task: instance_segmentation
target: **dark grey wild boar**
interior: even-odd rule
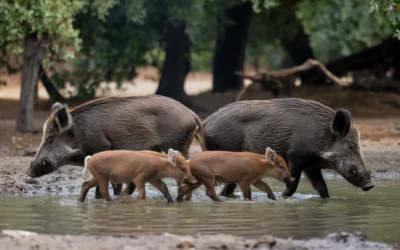
[[[191,146],[195,143],[200,144],[204,151],[204,132],[199,117],[193,112],[180,103],[170,98],[155,95],[142,97],[115,97],[99,99],[85,103],[69,110],[67,106],[56,102],[52,107],[51,114],[44,124],[42,141],[34,159],[31,163],[27,173],[30,177],[39,177],[49,173],[66,164],[78,165],[83,166],[85,156],[108,150],[151,150],[161,152],[173,148],[179,151],[187,158]],[[115,192],[121,191],[119,187]]]
[[[287,189],[283,192],[285,196],[290,196],[296,191],[302,170],[322,198],[329,197],[328,190],[320,169],[327,168],[334,170],[340,174],[349,182],[365,191],[369,190],[375,186],[371,183],[370,172],[366,167],[360,149],[360,134],[352,116],[347,110],[341,109],[336,111],[318,102],[293,98],[282,99],[245,101],[238,102],[227,105],[206,119],[203,124],[206,136],[206,150],[248,151],[262,153],[267,145],[272,148],[287,161],[292,176],[297,180],[287,185]],[[220,195],[230,195],[234,190],[236,184],[227,184]]]

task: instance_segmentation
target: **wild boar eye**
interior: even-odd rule
[[[54,140],[54,137],[53,136],[49,136],[47,139],[47,143],[50,144],[52,144]]]
[[[185,172],[185,168],[181,167],[180,170],[183,172]]]
[[[357,175],[357,170],[356,169],[352,169],[351,172],[353,175]]]
[[[355,150],[355,147],[353,145],[349,145],[349,149],[353,151]]]

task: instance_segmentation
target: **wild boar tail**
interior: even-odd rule
[[[195,133],[195,137],[196,139],[199,143],[202,149],[202,151],[206,151],[205,142],[205,135],[204,128],[199,118],[197,117],[195,117],[195,119],[197,126]]]
[[[84,178],[84,176],[87,171],[88,161],[92,156],[86,156],[84,162],[84,168],[82,172],[82,178]]]

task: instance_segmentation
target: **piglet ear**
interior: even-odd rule
[[[178,151],[176,151],[170,148],[168,151],[168,162],[170,162],[175,168],[177,164],[176,165],[178,156]]]
[[[58,102],[54,103],[51,107],[50,113],[51,112],[52,113],[57,110],[61,108],[62,108],[63,105],[61,103]]]
[[[276,152],[269,147],[267,147],[266,150],[266,158],[269,163],[273,165],[275,164],[276,154]]]
[[[62,107],[58,109],[54,115],[54,121],[59,133],[60,134],[66,131],[72,127],[72,118],[67,105],[63,105]]]

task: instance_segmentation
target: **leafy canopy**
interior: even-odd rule
[[[83,6],[84,2],[77,0],[16,0],[12,1],[0,1],[0,49],[3,55],[9,52],[20,55],[23,51],[23,42],[26,36],[31,35],[36,35],[39,43],[41,43],[48,48],[48,58],[59,60],[66,60],[74,58],[74,50],[80,49],[81,39],[78,37],[79,31],[73,27],[73,19],[75,15]],[[0,63],[7,65],[8,61],[7,58]],[[71,47],[75,49],[67,49]]]

